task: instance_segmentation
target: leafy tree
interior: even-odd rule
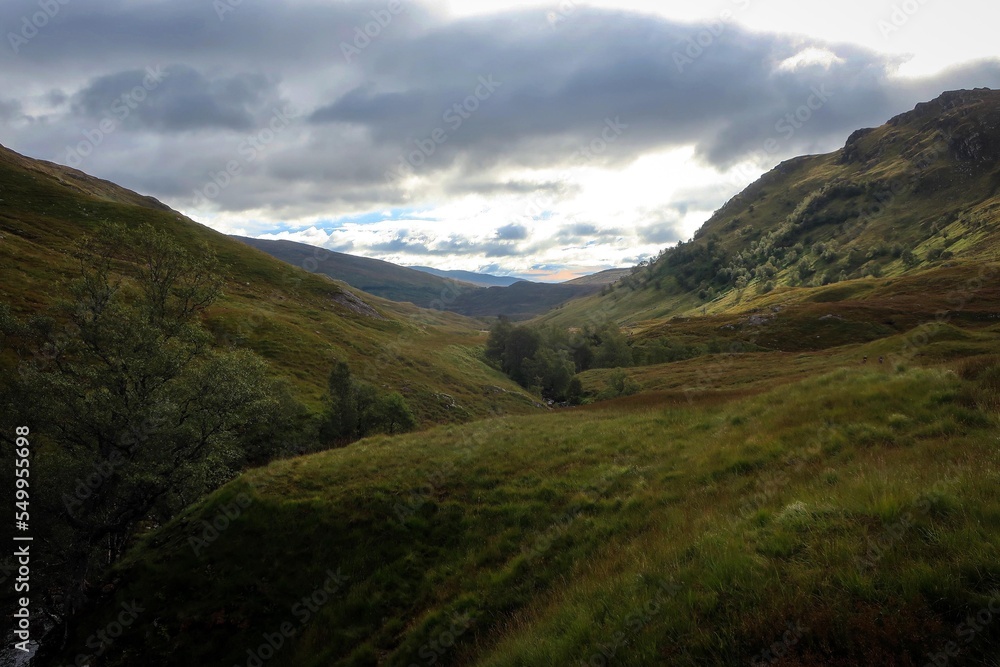
[[[525,372],[525,362],[535,355],[541,342],[541,337],[536,331],[524,326],[519,326],[512,329],[507,340],[507,344],[503,354],[502,368],[510,377],[523,386],[528,386],[533,378]]]
[[[502,364],[513,326],[507,317],[501,315],[492,326],[487,341],[485,354],[487,359],[499,366]]]
[[[397,434],[413,430],[417,421],[399,392],[382,393],[371,383],[354,379],[347,363],[338,360],[330,374],[327,415],[321,435],[328,441],[344,444],[377,433]]]
[[[548,347],[540,347],[531,358],[525,361],[523,368],[524,375],[530,379],[530,386],[538,389],[543,396],[555,400],[566,400],[568,389],[575,372],[575,367],[565,351],[552,349]]]
[[[349,366],[345,362],[337,361],[328,379],[329,397],[328,417],[324,434],[328,439],[348,441],[355,438],[358,430],[359,416],[359,410],[356,387]]]
[[[374,425],[374,430],[392,435],[412,431],[416,426],[416,419],[406,403],[404,397],[398,392],[391,392],[381,395],[377,400],[375,412],[377,416]]]
[[[574,364],[576,372],[582,372],[590,369],[594,361],[595,354],[590,341],[587,336],[582,336],[574,340],[571,349],[571,354]]]
[[[632,355],[626,338],[619,328],[613,323],[608,322],[597,334],[600,344],[596,354],[594,365],[595,368],[629,367],[633,364]]]
[[[609,379],[609,384],[614,396],[628,396],[637,393],[641,388],[639,384],[633,379],[628,374],[625,370],[619,368],[612,373]]]
[[[79,246],[80,278],[72,287],[73,298],[22,324],[7,313],[0,317],[6,343],[22,357],[17,371],[5,383],[3,420],[30,425],[32,432],[33,472],[46,481],[32,496],[37,507],[36,540],[45,545],[45,559],[38,564],[39,588],[52,595],[42,601],[46,614],[65,631],[90,591],[89,586],[122,556],[141,525],[161,523],[211,489],[228,480],[251,461],[268,458],[266,445],[274,456],[275,426],[289,425],[282,411],[288,409],[288,398],[268,376],[266,362],[248,351],[213,352],[198,316],[220,295],[219,269],[209,252],[189,253],[156,227],[107,225]],[[1,438],[14,431],[0,424]]]

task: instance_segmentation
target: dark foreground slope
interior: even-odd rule
[[[841,370],[759,395],[719,402],[707,395],[690,402],[632,401],[606,404],[601,410],[493,420],[411,436],[371,439],[345,450],[288,461],[247,474],[144,541],[108,584],[105,600],[76,632],[65,659],[85,650],[87,636],[106,625],[125,603],[135,601],[146,610],[102,659],[109,665],[253,665],[264,656],[273,665],[718,665],[921,665],[950,650],[948,665],[995,665],[1000,638],[1000,603],[998,460],[996,434],[1000,365],[984,358],[954,368]]]

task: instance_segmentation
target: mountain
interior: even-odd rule
[[[282,261],[346,283],[365,292],[398,302],[409,302],[421,307],[438,309],[472,317],[493,317],[504,315],[516,320],[538,316],[573,299],[595,293],[600,287],[589,284],[549,284],[515,280],[508,286],[485,287],[382,261],[339,253],[301,243],[232,237]],[[444,275],[481,276],[468,272],[440,272]],[[495,278],[501,282],[508,282],[506,278]]]
[[[526,281],[520,281],[506,287],[492,287],[475,291],[459,292],[445,308],[472,317],[493,317],[504,315],[514,320],[527,319],[549,311],[575,299],[597,292],[601,286],[562,284],[537,283]]]
[[[612,284],[632,273],[633,269],[629,268],[620,268],[618,269],[610,269],[571,280],[562,284],[571,285],[597,285],[602,286]]]
[[[502,287],[509,286],[521,280],[517,278],[496,276],[488,274],[457,270],[441,270],[430,267],[418,266],[411,266],[412,269],[441,277],[472,284],[483,287],[488,287],[497,286]]]
[[[27,316],[70,296],[68,286],[77,275],[76,244],[102,221],[156,225],[184,248],[197,254],[203,245],[218,257],[225,273],[224,295],[208,312],[204,323],[218,346],[247,348],[266,358],[275,374],[286,379],[300,399],[316,409],[327,388],[327,377],[336,359],[347,361],[358,376],[404,394],[422,424],[464,420],[501,411],[531,411],[539,401],[483,362],[477,352],[485,340],[480,324],[457,315],[400,304],[343,287],[328,278],[294,267],[193,221],[157,201],[70,168],[34,160],[0,146],[0,304],[8,304],[17,315]],[[0,371],[9,372],[16,359],[0,353]],[[413,278],[435,280],[412,270]]]
[[[398,302],[409,302],[427,309],[456,291],[474,289],[475,285],[440,278],[420,271],[379,260],[326,250],[315,246],[283,240],[265,240],[233,236],[238,240],[285,262],[344,282],[367,293]]]
[[[574,327],[598,314],[638,331],[656,328],[673,316],[712,316],[774,306],[787,308],[779,321],[796,315],[798,301],[820,298],[813,290],[827,285],[823,301],[861,300],[871,309],[892,290],[878,287],[917,274],[942,277],[935,285],[955,285],[973,266],[998,259],[1000,196],[1000,90],[951,91],[894,118],[879,128],[859,130],[851,135],[842,149],[827,155],[804,156],[783,162],[730,200],[707,221],[691,241],[663,252],[659,258],[612,286],[611,292],[583,299],[541,319]],[[931,290],[924,311],[944,305],[943,293]]]

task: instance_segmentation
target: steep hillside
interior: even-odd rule
[[[282,240],[278,241],[240,237],[234,238],[285,262],[344,282],[367,293],[398,302],[409,302],[425,308],[435,307],[439,308],[457,292],[478,289],[475,285],[437,277],[421,271],[396,265],[388,262],[331,251],[306,244]]]
[[[664,252],[655,262],[616,284],[611,293],[580,300],[545,319],[571,327],[598,313],[604,318],[634,324],[679,314],[694,315],[750,310],[759,306],[759,297],[786,288],[787,301],[808,299],[809,287],[845,283],[845,298],[865,298],[864,280],[885,280],[958,266],[968,268],[1000,257],[1000,90],[953,91],[890,120],[885,126],[853,132],[843,149],[828,155],[802,157],[784,162],[732,199],[708,220],[692,241]]]
[[[624,269],[610,269],[586,276],[567,281],[563,284],[576,285],[609,285],[616,282],[632,273],[632,269],[628,268]]]
[[[246,346],[270,361],[275,372],[289,379],[302,399],[315,405],[326,389],[326,377],[335,359],[347,360],[360,377],[404,393],[422,422],[460,421],[500,412],[532,410],[536,400],[482,362],[480,348],[484,340],[480,325],[455,315],[398,304],[369,296],[282,262],[190,220],[158,202],[71,169],[28,159],[0,146],[0,300],[22,316],[69,297],[67,287],[78,274],[73,246],[100,221],[153,224],[169,233],[183,247],[194,250],[204,243],[217,255],[225,272],[224,296],[209,312],[205,323],[220,345]],[[15,359],[0,355],[0,361],[8,369]]]
[[[371,439],[345,450],[284,462],[247,474],[148,538],[116,574],[100,607],[74,634],[65,662],[128,601],[148,609],[104,657],[107,665],[247,665],[264,658],[272,665],[569,665],[588,664],[913,666],[949,649],[949,665],[995,665],[1000,626],[972,619],[996,609],[1000,578],[997,562],[1000,470],[995,440],[997,360],[980,359],[958,368],[963,379],[950,370],[842,369],[757,396],[697,397],[691,402],[634,399],[548,416],[507,418],[404,437]]]

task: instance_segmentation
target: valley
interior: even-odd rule
[[[3,433],[32,408],[19,389],[41,374],[98,410],[104,389],[79,382],[122,361],[88,353],[127,346],[130,331],[86,328],[119,298],[152,359],[167,359],[147,374],[165,384],[175,378],[168,353],[208,355],[192,380],[213,389],[213,355],[246,362],[217,372],[226,379],[197,420],[183,409],[196,393],[166,392],[150,408],[178,418],[177,432],[215,443],[198,466],[181,467],[199,485],[169,487],[122,531],[85,533],[82,562],[68,564],[53,548],[78,528],[57,490],[112,454],[114,438],[100,432],[100,415],[86,415],[95,433],[65,433],[57,425],[34,423],[39,471],[50,471],[38,558],[44,606],[63,636],[45,639],[37,664],[67,664],[91,654],[103,665],[482,665],[853,665],[995,664],[1000,642],[999,524],[1000,420],[1000,91],[951,91],[876,128],[854,132],[840,151],[785,161],[721,207],[694,236],[636,267],[561,284],[474,285],[391,264],[292,243],[228,237],[153,200],[81,172],[0,149],[0,282]],[[189,262],[211,257],[220,294],[176,324],[140,299],[162,267],[129,230],[166,244]],[[217,443],[212,415],[240,410],[225,395],[257,397],[257,375],[284,388],[278,408],[298,415],[288,435],[236,420]],[[354,394],[373,402],[391,394],[413,415],[411,428],[378,423],[358,437],[333,432]],[[128,494],[87,500],[103,512],[121,512],[156,480],[128,467]],[[122,419],[116,406],[140,405],[149,382],[108,384],[108,422]],[[130,604],[143,609],[96,655],[89,640]],[[25,333],[38,330],[80,340],[64,357]],[[110,229],[126,240],[110,251],[89,241]],[[193,298],[180,281],[159,303]],[[152,470],[176,470],[146,445]],[[149,440],[169,452],[178,443],[154,433]],[[563,372],[558,393],[545,374]],[[579,384],[573,401],[564,394],[571,379]]]

